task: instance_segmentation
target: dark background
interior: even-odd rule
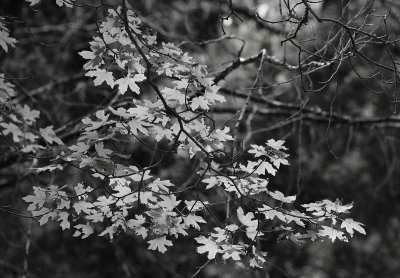
[[[298,204],[327,198],[333,200],[338,198],[346,203],[354,202],[352,218],[365,224],[366,237],[358,234],[347,243],[308,243],[300,247],[288,241],[269,246],[269,260],[265,269],[256,271],[239,269],[229,263],[208,264],[197,277],[400,277],[400,203],[399,132],[400,122],[388,120],[397,117],[397,108],[393,101],[397,89],[394,75],[356,54],[352,59],[345,59],[336,72],[337,64],[308,74],[302,83],[296,71],[289,71],[284,67],[267,62],[263,69],[263,87],[257,90],[257,96],[267,101],[251,104],[265,114],[255,114],[250,125],[242,129],[243,138],[251,129],[252,135],[247,142],[262,144],[270,138],[287,140],[291,165],[281,170],[271,182],[286,194],[298,194]],[[51,0],[32,8],[23,1],[2,0],[0,4],[1,14],[9,16],[11,35],[19,41],[16,48],[5,54],[1,51],[0,58],[1,71],[7,76],[21,78],[13,80],[22,101],[41,111],[42,121],[57,128],[75,120],[95,109],[111,96],[107,88],[94,88],[90,80],[83,76],[83,59],[76,53],[88,48],[88,43],[96,31],[94,11],[88,8],[59,8]],[[128,234],[120,235],[112,241],[95,236],[81,240],[72,237],[71,232],[62,232],[59,226],[51,224],[40,227],[36,221],[0,212],[0,277],[21,277],[26,257],[31,277],[190,277],[208,260],[196,252],[191,240],[180,240],[163,255],[147,250],[147,244],[135,236]],[[177,0],[130,1],[134,8],[139,11],[147,24],[158,32],[160,41],[200,41],[214,39],[222,35],[221,16],[229,15],[230,7],[223,1]],[[257,54],[264,47],[268,54],[296,66],[298,49],[288,42],[281,46],[286,32],[295,30],[288,24],[267,24],[255,19],[253,11],[256,7],[264,19],[277,17],[280,1],[247,1],[233,1],[238,17],[232,16],[222,24],[227,35],[234,35],[246,41],[242,56],[246,57]],[[28,175],[23,159],[4,155],[0,160],[0,204],[25,211],[25,204],[19,199],[30,192],[32,185],[52,183],[54,177]],[[209,73],[217,72],[234,58],[241,45],[239,40],[225,40],[220,42],[201,45],[188,44],[181,46],[201,62],[209,65]],[[382,0],[373,2],[373,14],[386,14],[391,9],[384,23],[376,16],[362,14],[350,24],[357,27],[365,22],[376,27],[375,34],[388,34],[392,40],[399,37],[398,3]],[[322,16],[337,19],[343,11],[343,20],[353,18],[369,1],[356,0],[352,1],[322,1],[313,7]],[[331,24],[317,22],[310,16],[309,22],[299,30],[297,40],[315,39],[313,43],[303,45],[305,49],[321,48],[328,39],[329,32],[340,33],[340,28]],[[258,64],[250,64],[238,68],[218,85],[246,95],[257,73]],[[383,65],[392,65],[400,52],[397,43],[389,45],[391,57],[382,44],[369,43],[362,50],[365,55]],[[192,167],[184,161],[170,161],[161,174],[178,181],[184,180]],[[215,111],[215,117],[221,123],[233,116],[243,103],[243,99],[227,95],[229,102]],[[72,182],[81,179],[81,172],[70,170],[55,179],[64,182]],[[343,43],[338,39],[332,39],[329,43],[333,46],[320,55],[333,58]],[[60,135],[67,144],[74,141],[74,132],[65,132]],[[31,243],[29,255],[24,254],[29,230]],[[146,157],[146,151],[137,149],[132,155]],[[0,147],[4,150],[7,143],[0,137]],[[274,105],[271,101],[293,105],[285,106]],[[100,20],[105,10],[96,12]],[[233,125],[234,119],[226,124]]]

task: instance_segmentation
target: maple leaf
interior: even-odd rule
[[[223,254],[222,258],[225,260],[231,258],[236,261],[240,261],[241,249],[243,249],[242,246],[238,245],[225,245],[223,249]]]
[[[50,144],[56,143],[60,145],[64,145],[64,144],[60,138],[58,138],[53,129],[53,126],[49,126],[43,129],[41,128],[40,127],[39,131],[42,137]]]
[[[251,148],[248,152],[249,153],[253,154],[255,158],[262,156],[264,156],[266,153],[265,147],[257,145],[252,144],[251,146],[250,144]]]
[[[147,43],[148,45],[152,45],[156,43],[157,37],[155,36],[150,36],[144,35],[143,37],[147,39]]]
[[[78,215],[79,214],[82,212],[87,213],[85,214],[90,214],[92,212],[93,204],[88,202],[82,201],[80,201],[76,203],[73,206],[73,207]]]
[[[15,86],[12,84],[8,82],[5,82],[5,78],[4,74],[0,73],[0,104],[8,102],[10,98],[16,95],[16,93],[14,89]],[[1,119],[1,115],[0,117]]]
[[[34,191],[34,195],[29,195],[22,198],[25,202],[32,203],[28,206],[28,210],[31,211],[33,211],[37,208],[35,207],[42,208],[44,204],[47,200],[46,192],[39,187],[35,187],[34,185],[33,189]]]
[[[89,187],[86,187],[86,189],[82,183],[78,183],[78,184],[74,186],[74,189],[76,193],[76,195],[80,196],[81,195],[85,195],[83,194],[88,193],[92,191],[93,189]]]
[[[130,113],[125,109],[121,107],[120,107],[115,110],[114,108],[110,107],[109,108],[109,109],[114,115],[119,116],[125,118],[131,118],[135,115],[133,115]]]
[[[249,262],[251,267],[256,267],[263,268],[262,263],[263,265],[266,261],[265,257],[269,254],[267,252],[263,252],[259,251],[253,244],[252,248],[252,252],[254,256]]]
[[[104,124],[104,122],[95,122],[88,118],[83,118],[82,121],[83,124],[88,125],[85,128],[86,131],[92,131],[97,129],[103,126]]]
[[[307,215],[298,211],[291,211],[291,215],[286,215],[285,217],[287,221],[285,222],[287,223],[294,222],[298,225],[304,228],[305,227],[305,223],[303,222],[307,217]]]
[[[324,203],[322,202],[314,202],[316,203],[302,204],[304,205],[300,205],[306,209],[306,211],[310,211],[313,212],[314,215],[324,215],[325,213],[325,211],[323,209]]]
[[[5,52],[8,52],[8,45],[12,46],[13,47],[17,41],[16,39],[9,37],[9,32],[6,30],[2,30],[1,29],[3,28],[1,28],[0,29],[0,46],[2,47]],[[5,27],[1,26],[1,22],[0,24],[0,27]]]
[[[246,226],[246,234],[248,238],[253,240],[254,238],[257,234],[258,223],[257,219],[254,218],[254,214],[251,212],[244,214],[244,212],[242,208],[240,206],[237,210],[237,215],[240,222],[245,226]],[[258,235],[262,235],[261,231]]]
[[[141,226],[146,222],[146,218],[142,215],[137,215],[136,214],[135,219],[132,219],[128,220],[127,225],[129,228],[134,229]]]
[[[187,88],[189,84],[188,79],[184,79],[180,80],[176,80],[172,82],[176,84],[175,88],[178,89],[185,89]]]
[[[221,88],[218,86],[214,85],[206,88],[206,92],[205,92],[204,96],[211,101],[213,102],[211,103],[220,102],[222,103],[226,101],[225,97],[217,93],[217,91]]]
[[[208,260],[215,259],[216,254],[221,253],[222,250],[218,244],[213,240],[209,238],[203,237],[205,236],[201,236],[194,239],[198,242],[196,243],[202,244],[202,246],[197,247],[197,252],[201,254],[205,253],[209,253],[207,255]]]
[[[104,147],[104,143],[102,142],[98,143],[96,143],[95,146],[96,151],[100,157],[107,158],[109,158],[109,155],[112,154],[112,150],[106,149]]]
[[[57,5],[61,7],[64,5],[69,8],[72,8],[73,6],[73,2],[76,0],[56,0]]]
[[[76,231],[73,235],[74,237],[78,237],[78,236],[82,235],[82,239],[84,239],[88,237],[89,236],[94,233],[94,231],[92,227],[89,225],[80,224],[73,226],[77,229]],[[82,231],[79,231],[80,230]]]
[[[24,135],[26,140],[28,140],[32,142],[37,141],[35,140],[39,138],[39,137],[30,132],[25,132]]]
[[[92,51],[80,51],[82,52],[77,53],[85,59],[91,60],[97,57],[96,56]]]
[[[289,164],[288,160],[281,158],[270,157],[271,160],[274,166],[278,169],[279,169],[281,164],[284,165],[289,165]]]
[[[268,219],[272,220],[276,217],[280,220],[286,223],[287,222],[288,222],[287,218],[286,218],[285,214],[267,205],[263,205],[263,207],[262,207],[264,211],[262,211],[262,212],[267,220]]]
[[[270,147],[274,149],[279,150],[284,149],[282,150],[286,150],[288,149],[284,146],[282,145],[286,142],[283,140],[279,140],[275,141],[274,139],[269,139],[266,144]]]
[[[176,206],[178,206],[181,201],[176,199],[176,196],[174,195],[168,196],[162,195],[159,197],[163,200],[159,202],[159,205],[162,207],[172,211]]]
[[[165,87],[161,92],[165,95],[167,100],[177,101],[180,105],[186,104],[185,103],[185,98],[186,100],[185,94],[184,94],[180,91],[176,89],[172,88]]]
[[[227,141],[229,140],[233,140],[233,137],[227,133],[231,132],[229,127],[225,127],[223,130],[219,129],[215,129],[215,134],[214,132],[213,137],[221,142]]]
[[[257,222],[259,222],[255,219],[254,218],[254,214],[251,212],[244,214],[244,212],[242,208],[240,206],[237,210],[237,215],[239,220],[242,224],[246,226],[251,227],[255,225],[257,226]]]
[[[363,225],[364,224],[355,221],[351,218],[348,218],[344,220],[341,225],[341,228],[345,228],[348,233],[352,236],[353,236],[354,232],[354,230],[362,234],[366,235],[366,233],[364,229],[361,225]]]
[[[4,135],[6,135],[11,134],[13,137],[13,141],[16,142],[20,142],[21,139],[24,135],[21,129],[16,125],[12,123],[0,123],[0,127],[1,125],[4,129],[3,130]]]
[[[172,43],[166,43],[162,42],[162,49],[159,51],[161,52],[168,55],[176,55],[178,56],[182,54],[182,51],[178,48]]]
[[[239,168],[243,171],[247,172],[248,173],[253,173],[256,166],[260,163],[252,161],[248,161],[247,164],[247,166],[245,166],[241,164],[239,164]]]
[[[156,125],[152,127],[151,126],[152,133],[155,134],[155,138],[154,139],[158,142],[159,142],[164,138],[166,138],[168,140],[172,141],[174,137],[173,138],[174,133],[171,131],[162,127]]]
[[[95,79],[93,81],[95,86],[99,86],[104,82],[106,82],[112,89],[116,83],[114,80],[114,78],[112,72],[109,72],[103,69],[97,69],[88,72],[84,75],[91,77],[95,77]]]
[[[82,153],[86,153],[89,149],[90,146],[89,145],[84,143],[85,142],[77,142],[77,144],[75,145],[70,146],[69,149],[75,152]]]
[[[166,235],[162,237],[151,240],[150,240],[147,242],[151,245],[148,248],[151,250],[157,250],[162,253],[165,253],[166,249],[167,250],[166,246],[173,246],[172,241],[166,239]]]
[[[181,57],[182,62],[186,63],[190,63],[189,64],[193,62],[191,60],[194,58],[187,55],[189,54],[185,52]]]
[[[225,230],[227,230],[231,232],[234,232],[238,230],[239,228],[239,226],[235,224],[232,224],[225,226]]]
[[[268,192],[269,195],[276,200],[286,203],[291,203],[295,201],[296,200],[296,196],[295,195],[291,196],[283,196],[285,195],[281,192],[279,191],[275,191],[273,192]]]
[[[188,226],[191,226],[198,230],[200,230],[200,225],[199,227],[198,223],[206,223],[206,222],[201,216],[197,216],[197,215],[190,213],[192,214],[190,214],[183,218],[184,219],[184,223]]]
[[[136,105],[136,107],[132,107],[127,110],[130,115],[138,117],[142,119],[148,118],[149,116],[149,107],[144,106],[140,105]]]
[[[347,239],[344,235],[344,233],[333,228],[326,226],[322,226],[323,230],[319,230],[318,235],[323,237],[326,236],[330,238],[333,243],[336,239],[338,239],[342,241],[347,241]]]
[[[33,6],[38,4],[42,1],[40,0],[25,0],[31,5],[29,6]]]
[[[337,200],[334,202],[333,202],[329,200],[323,200],[322,202],[324,203],[325,207],[325,208],[329,213],[333,212],[342,213],[347,213],[353,206],[352,204],[344,205],[340,202],[342,201]]]
[[[138,94],[140,94],[140,89],[137,85],[136,82],[140,82],[145,80],[146,78],[144,74],[137,74],[133,76],[135,77],[129,77],[129,76],[119,79],[114,83],[119,86],[119,91],[122,95],[127,91],[128,87],[134,92]]]
[[[130,121],[129,120],[128,124],[130,128],[130,130],[134,135],[138,135],[138,131],[145,135],[148,135],[148,130],[149,129],[145,128],[151,125],[143,121],[141,121],[137,119],[134,119]]]
[[[199,107],[204,110],[208,110],[209,108],[209,103],[207,99],[203,96],[198,96],[200,97],[195,97],[191,102],[190,107],[193,111],[199,108]]]
[[[59,212],[58,214],[60,222],[61,221],[60,225],[62,229],[62,230],[69,229],[70,227],[70,223],[68,219],[69,214],[66,212]]]
[[[57,169],[59,170],[63,170],[63,166],[59,164],[55,164],[57,165],[49,165],[44,167],[34,168],[31,169],[35,169],[36,172],[39,173],[47,171],[51,172]]]
[[[48,222],[50,219],[50,218],[54,220],[57,216],[57,212],[52,211],[48,210],[50,209],[44,208],[47,212],[44,213],[40,212],[41,218],[39,219],[39,223],[41,226]],[[38,215],[34,216],[37,217],[37,216]]]
[[[270,174],[274,176],[276,176],[275,175],[277,171],[270,163],[265,161],[261,162],[261,160],[257,161],[257,164],[260,164],[254,172],[255,174],[264,175],[265,175],[266,171]]]
[[[35,152],[39,149],[46,149],[46,148],[40,145],[36,144],[30,144],[26,146],[20,151],[27,153],[32,152],[37,153]]]
[[[142,180],[144,181],[149,179],[153,176],[149,175],[150,171],[151,170],[148,170],[144,172],[131,175],[130,178],[134,181],[142,181]]]
[[[57,205],[57,210],[60,210],[65,208],[68,209],[70,208],[70,204],[71,202],[69,200],[61,199]]]
[[[219,181],[216,176],[209,176],[211,177],[202,180],[203,183],[207,184],[206,189],[209,189],[219,184]]]
[[[86,62],[83,68],[86,70],[95,69],[97,69],[100,65],[104,63],[103,58],[102,60],[102,55],[106,47],[98,45],[94,46],[93,44],[92,49],[94,51],[84,51],[77,53],[85,59],[89,60],[91,61]],[[102,40],[100,44],[103,44]]]
[[[109,226],[99,234],[99,236],[103,236],[107,235],[111,238],[109,239],[112,240],[118,228],[119,224],[118,223],[114,223],[110,226]]]
[[[130,219],[126,224],[130,229],[134,230],[136,234],[140,236],[144,239],[147,237],[148,229],[142,226],[146,221],[146,218],[142,215],[136,215],[136,219]]]
[[[202,204],[207,204],[210,202],[206,201],[201,202],[197,200],[186,200],[184,201],[188,210],[188,211],[192,212],[199,211],[204,209],[204,205]]]
[[[18,110],[18,111],[21,115],[23,118],[27,123],[29,125],[33,124],[35,122],[38,117],[39,119],[40,112],[36,110],[32,110],[29,106],[25,105]]]
[[[104,125],[113,123],[116,121],[107,121],[109,117],[109,114],[105,114],[105,111],[103,110],[98,110],[95,115],[99,119],[101,120],[99,121],[93,121],[89,118],[87,117],[82,119],[82,123],[88,126],[84,128],[87,131],[92,131],[96,130]],[[97,137],[98,136],[94,137],[97,138]]]
[[[114,188],[113,190],[117,192],[112,195],[118,198],[124,197],[128,195],[132,192],[129,186],[126,186],[121,184],[117,184]]]
[[[227,237],[227,232],[226,230],[219,227],[217,227],[213,229],[217,232],[209,234],[216,239],[214,240],[218,243],[222,242],[227,240],[228,236]]]
[[[168,192],[168,187],[174,186],[173,185],[169,180],[162,180],[159,178],[158,178],[148,185],[148,186],[152,191],[156,192],[165,191],[163,192]]]
[[[95,114],[97,118],[101,120],[102,122],[106,122],[108,119],[109,118],[109,114],[105,114],[105,111],[103,110],[98,110]]]
[[[173,75],[173,71],[171,67],[172,66],[174,65],[169,62],[163,62],[161,67],[157,70],[157,74],[161,75],[164,71],[166,75],[167,76],[171,77]]]

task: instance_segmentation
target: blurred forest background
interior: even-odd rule
[[[157,31],[160,41],[174,42],[209,67],[209,71],[220,78],[221,92],[230,100],[213,111],[218,123],[233,126],[257,72],[258,62],[240,63],[248,57],[259,57],[261,48],[266,50],[266,60],[262,72],[262,85],[253,94],[246,124],[241,129],[242,139],[247,143],[263,144],[268,138],[287,139],[291,165],[283,169],[271,183],[287,194],[297,194],[299,203],[310,202],[326,198],[354,202],[352,218],[365,224],[367,236],[357,236],[348,243],[310,243],[300,246],[288,241],[270,245],[268,266],[261,270],[244,270],[229,264],[208,264],[196,277],[381,277],[400,277],[400,120],[397,104],[398,77],[396,61],[400,54],[400,46],[395,40],[400,38],[400,2],[383,0],[308,1],[311,9],[322,18],[333,18],[354,29],[347,29],[331,21],[317,21],[314,15],[306,13],[302,1],[258,0],[237,0],[232,2],[221,0],[131,0],[130,5],[139,12],[148,26]],[[81,69],[85,61],[77,53],[88,48],[88,43],[96,32],[96,20],[104,17],[104,11],[76,7],[72,9],[58,8],[54,1],[47,1],[33,8],[23,1],[0,0],[1,15],[7,15],[12,36],[18,40],[18,46],[7,54],[0,52],[0,68],[17,87],[20,100],[41,111],[43,119],[53,125],[64,142],[73,142],[81,118],[108,101],[111,95],[108,89],[95,88]],[[149,251],[145,242],[130,234],[119,235],[112,243],[105,238],[93,236],[84,240],[73,238],[70,232],[61,232],[60,226],[48,224],[42,228],[32,220],[0,212],[0,277],[21,277],[25,260],[29,265],[29,277],[191,277],[207,259],[196,253],[194,245],[181,240],[164,255]],[[21,157],[0,154],[0,206],[18,208],[23,214],[26,207],[20,197],[29,193],[36,178],[45,184],[53,180],[31,176]],[[191,172],[191,166],[185,161],[169,161],[158,174],[182,183]],[[76,182],[83,173],[65,170],[64,182]],[[225,77],[219,74],[235,60],[237,68]],[[132,156],[146,158],[152,154],[138,148],[133,150]],[[296,7],[292,16],[285,12],[285,1]],[[30,254],[25,256],[26,241],[30,237]],[[380,43],[380,39],[394,41],[390,44]],[[0,149],[7,143],[0,137]],[[76,1],[92,4],[97,1]]]

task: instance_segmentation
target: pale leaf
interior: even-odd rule
[[[166,246],[173,246],[172,241],[166,239],[166,236],[165,236],[151,240],[148,241],[149,245],[150,244],[148,248],[151,250],[157,250],[162,253],[165,253],[166,249],[167,250]]]

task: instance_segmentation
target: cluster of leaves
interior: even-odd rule
[[[65,6],[71,8],[72,8],[75,1],[76,0],[56,0],[56,4],[60,7]],[[25,0],[31,5],[29,6],[34,6],[39,4],[42,1],[40,0]]]
[[[92,77],[94,86],[118,87],[115,100],[123,94],[123,100],[98,111],[82,120],[83,128],[74,144],[67,146],[57,137],[51,126],[36,131],[32,128],[40,112],[16,105],[15,112],[3,116],[1,125],[4,136],[12,137],[12,146],[19,149],[14,143],[21,143],[21,152],[36,152],[44,147],[42,143],[60,145],[58,155],[53,159],[52,163],[36,169],[37,173],[62,171],[71,166],[90,173],[98,182],[91,184],[85,181],[72,185],[35,186],[32,194],[23,198],[29,204],[28,209],[41,225],[51,220],[59,223],[62,229],[74,229],[74,236],[84,238],[96,233],[100,236],[107,236],[111,239],[120,232],[131,232],[147,241],[150,249],[164,253],[176,238],[192,235],[198,244],[197,253],[205,253],[210,260],[219,256],[224,260],[231,259],[241,266],[262,267],[267,255],[260,242],[270,231],[279,234],[279,238],[301,243],[307,240],[325,239],[347,241],[347,235],[353,236],[354,230],[366,234],[361,224],[350,218],[342,218],[353,206],[327,200],[301,205],[302,212],[294,208],[295,196],[286,196],[280,191],[269,190],[269,176],[275,176],[281,165],[289,165],[283,140],[268,140],[264,146],[254,145],[246,152],[232,154],[234,135],[227,126],[220,130],[208,112],[213,105],[225,102],[225,98],[218,93],[219,88],[208,73],[206,68],[172,43],[157,42],[157,36],[144,26],[139,16],[127,8],[124,0],[122,7],[108,9],[106,18],[98,26],[99,36],[90,41],[90,50],[79,52],[86,61],[84,67],[87,76]],[[157,176],[154,171],[166,157],[173,155],[189,159],[197,165],[196,180],[191,186],[182,187]],[[146,166],[137,165],[122,149],[136,142],[160,154],[159,160]],[[211,210],[213,203],[202,198],[215,192],[227,199],[227,214],[224,224]],[[16,94],[11,83],[5,82],[3,77],[0,81],[0,102],[9,105]],[[73,2],[57,1],[57,5],[71,7]],[[6,33],[0,40],[13,44]],[[243,160],[244,155],[252,157],[252,160]],[[40,1],[27,1],[33,6]]]
[[[52,126],[48,126],[44,128],[37,128],[37,121],[40,116],[40,111],[33,109],[25,104],[23,105],[19,103],[18,95],[13,84],[6,79],[3,73],[0,73],[0,131],[4,138],[12,137],[12,139],[9,143],[11,149],[24,153],[36,153],[37,150],[46,148],[43,143],[49,144],[57,143],[58,144],[63,144],[61,140],[56,136]],[[9,31],[5,24],[5,19],[0,16],[0,47],[7,53],[10,47],[14,47],[17,42],[17,40],[9,36]],[[39,139],[42,139],[43,142],[39,145]]]

